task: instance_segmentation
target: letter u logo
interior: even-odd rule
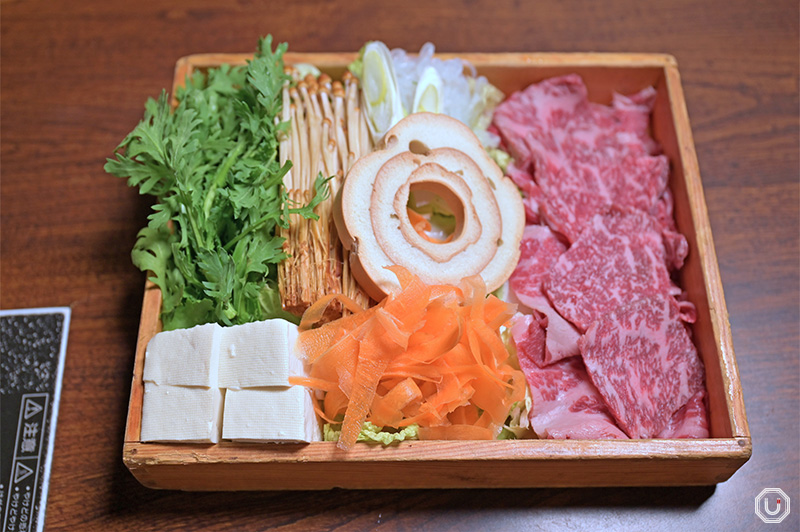
[[[781,500],[777,498],[777,503],[776,508],[774,511],[770,510],[769,507],[768,498],[764,497],[763,501],[764,511],[771,516],[773,516],[777,514],[781,511]]]

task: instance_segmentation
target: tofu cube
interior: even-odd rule
[[[250,442],[302,442],[321,441],[322,437],[320,426],[314,410],[310,391],[300,386],[227,390],[225,402],[222,439]]]
[[[274,386],[289,386],[288,379],[290,373],[290,357],[294,357],[294,346],[298,334],[296,325],[281,319],[273,319],[230,327],[223,328],[220,343],[219,366],[219,384],[220,388],[235,389]]]
[[[144,388],[141,435],[140,439],[144,442],[174,442],[219,443],[223,402],[223,391],[215,387],[210,388],[163,385],[145,381]]]
[[[222,328],[216,324],[206,324],[187,329],[183,329],[161,332],[152,337],[146,349],[143,381],[162,385],[216,387],[218,379],[219,344]]]

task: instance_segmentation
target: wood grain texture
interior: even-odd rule
[[[800,344],[798,214],[798,5],[792,1],[708,0],[579,2],[574,0],[525,2],[485,1],[386,3],[301,1],[284,3],[187,1],[163,2],[20,0],[2,3],[0,62],[0,162],[0,308],[69,305],[73,311],[47,518],[49,530],[442,530],[602,529],[606,530],[763,529],[753,512],[753,499],[764,487],[781,487],[795,501],[800,501],[800,411],[798,355]],[[120,458],[144,277],[130,265],[129,251],[149,209],[149,201],[102,172],[103,160],[141,117],[143,101],[170,84],[176,58],[199,52],[250,52],[258,36],[270,32],[296,51],[353,51],[371,37],[414,50],[429,39],[443,52],[572,51],[664,52],[675,55],[679,64],[722,277],[753,442],[753,458],[728,481],[713,488],[353,491],[230,494],[157,491],[143,488],[124,467]],[[800,511],[794,511],[778,529],[798,529]]]

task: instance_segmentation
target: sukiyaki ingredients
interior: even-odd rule
[[[398,288],[397,278],[385,267],[400,264],[429,284],[457,284],[462,278],[477,274],[481,276],[491,292],[503,284],[513,270],[519,256],[519,245],[524,223],[524,212],[518,190],[489,157],[474,134],[460,122],[444,115],[418,112],[404,119],[387,133],[382,148],[360,159],[348,174],[338,205],[337,228],[346,248],[350,250],[351,267],[360,284],[376,300]],[[450,242],[432,242],[419,234],[410,220],[407,207],[412,193],[426,192],[443,198],[456,218],[455,230]]]
[[[242,441],[276,442],[317,441],[322,437],[309,389],[289,384],[289,377],[306,376],[306,370],[295,352],[297,326],[281,318],[228,327],[207,324],[190,328],[157,333],[148,343],[143,374],[144,388],[141,441],[196,442],[218,443],[220,439]]]
[[[416,86],[411,113],[423,112],[442,113],[444,109],[443,96],[443,83],[441,77],[433,66],[428,66],[423,71]]]
[[[540,438],[561,439],[627,439],[626,435],[616,425],[604,401],[590,380],[580,357],[573,357],[561,360],[543,368],[538,366],[533,360],[528,359],[524,352],[518,352],[518,358],[531,390],[533,405],[530,415],[531,427]]]
[[[605,422],[633,438],[668,437],[704,437],[708,435],[703,398],[704,369],[684,325],[695,320],[696,310],[673,281],[671,273],[682,266],[688,251],[688,242],[677,230],[672,210],[672,196],[667,186],[668,161],[649,134],[649,115],[657,93],[652,87],[631,96],[614,95],[610,106],[589,102],[587,89],[577,75],[569,75],[542,81],[512,95],[495,110],[494,125],[514,159],[505,171],[523,192],[527,223],[520,261],[509,282],[511,300],[519,300],[521,313],[513,318],[510,331],[535,401],[531,420],[537,433],[549,437],[590,438],[610,436],[596,433],[598,419],[568,416],[568,425],[563,425],[556,405],[545,403],[554,391],[566,398],[571,413],[583,409],[584,404],[602,403]],[[581,392],[592,389],[594,399],[571,404],[567,394],[576,389],[581,381]]]
[[[650,212],[662,198],[667,185],[669,166],[666,156],[654,154],[657,147],[648,134],[649,116],[656,94],[654,89],[648,88],[630,97],[615,95],[611,107],[589,102],[587,89],[578,75],[569,75],[540,82],[510,96],[495,111],[493,123],[514,158],[516,168],[529,174],[542,194],[542,198],[535,198],[540,214],[552,229],[564,235],[570,242],[574,242],[595,214],[606,212],[613,207]],[[517,176],[516,182],[524,181]]]
[[[579,342],[582,356],[588,373],[620,427],[632,438],[655,438],[667,425],[675,412],[685,405],[696,394],[704,390],[704,368],[681,317],[678,304],[669,296],[657,295],[643,297],[622,305],[596,320]]]
[[[511,365],[511,358],[498,331],[513,313],[515,307],[486,294],[485,286],[479,275],[465,279],[460,288],[443,285],[429,285],[403,268],[394,266],[390,269],[398,278],[400,288],[373,307],[301,333],[298,341],[299,351],[311,366],[309,377],[291,379],[292,383],[307,385],[323,394],[319,414],[327,423],[342,425],[338,446],[347,450],[355,444],[366,420],[382,427],[402,428],[414,424],[419,425],[419,438],[449,439],[454,438],[480,439],[497,437],[513,406],[525,397],[524,375]],[[301,324],[301,330],[309,327],[324,311],[326,299],[309,309]]]
[[[598,318],[620,306],[640,297],[656,294],[669,295],[675,293],[665,262],[665,250],[660,232],[647,214],[640,212],[616,213],[595,216],[578,239],[555,263],[549,273],[545,288],[556,309],[567,319],[584,331]]]
[[[172,113],[166,94],[147,102],[144,119],[120,144],[115,159],[109,159],[104,169],[112,175],[128,178],[129,185],[157,198],[148,225],[139,232],[132,254],[133,261],[162,291],[161,319],[165,330],[212,322],[230,325],[289,315],[282,310],[278,293],[276,265],[287,256],[282,248],[283,239],[275,235],[276,227],[286,225],[290,213],[314,219],[313,207],[324,197],[322,187],[314,187],[316,194],[305,206],[289,204],[281,182],[290,165],[278,163],[278,135],[282,101],[281,92],[285,78],[282,59],[286,46],[281,44],[273,52],[271,38],[261,40],[255,58],[245,67],[232,68],[226,65],[205,72],[197,72],[175,96],[179,104]]]
[[[460,121],[472,129],[485,147],[496,147],[499,142],[497,136],[488,131],[494,109],[503,99],[504,95],[483,76],[478,76],[472,65],[458,58],[445,60],[434,57],[434,44],[428,43],[424,44],[418,55],[407,54],[403,49],[393,49],[389,58],[385,55],[388,50],[383,43],[373,41],[366,45],[359,60],[351,66],[351,70],[361,79],[364,86],[365,107],[375,127],[371,129],[375,143],[379,142],[385,132],[403,117],[415,112],[430,112],[443,113]],[[368,57],[368,52],[374,55]]]
[[[385,44],[379,41],[373,41],[366,44],[362,50],[359,76],[362,87],[362,101],[373,143],[377,144],[383,137],[385,133],[405,116],[406,112],[403,107],[400,91],[393,62],[389,50]]]
[[[223,391],[217,387],[187,386],[176,386],[144,381],[144,392],[142,400],[142,414],[140,440],[144,442],[216,443],[220,442],[220,434],[222,423],[223,401]]]
[[[577,343],[580,333],[554,309],[544,292],[544,283],[549,277],[551,268],[568,247],[546,226],[528,224],[525,228],[520,246],[521,250],[520,260],[509,280],[509,300],[519,302],[521,306],[520,310],[527,314],[515,317],[512,332],[515,342],[530,345],[529,336],[536,337],[541,335],[545,342],[542,350],[529,353],[537,363],[542,366],[579,353]]]
[[[509,286],[517,295],[522,294],[531,298],[544,296],[544,282],[548,277],[550,269],[560,256],[567,250],[567,246],[547,226],[535,225],[529,225],[525,227],[520,245],[521,253],[519,261],[509,280]]]
[[[220,327],[216,324],[203,324],[191,328],[159,332],[151,338],[145,350],[145,361],[142,381],[155,383],[160,385],[217,387],[218,378]]]
[[[285,443],[321,441],[322,437],[320,426],[313,407],[313,399],[308,390],[300,386],[274,387],[235,389],[226,389],[222,427],[222,439],[226,440],[248,442],[266,442]]]
[[[280,318],[244,324],[232,327],[219,327],[217,335],[219,367],[218,387],[229,389],[269,387],[274,386],[288,386],[288,379],[290,375],[302,374],[303,368],[298,359],[293,352],[298,333],[296,325]]]
[[[387,430],[366,420],[362,426],[361,430],[357,438],[357,442],[363,442],[380,443],[384,445],[390,445],[397,442],[408,440],[415,440],[419,439],[418,430],[418,425],[414,424],[398,429],[391,429]],[[326,423],[324,427],[323,440],[335,442],[339,441],[342,427],[338,424],[330,424]]]
[[[369,304],[369,298],[355,281],[349,269],[348,251],[343,249],[333,221],[333,199],[340,189],[346,173],[354,161],[372,150],[364,114],[361,110],[358,81],[347,72],[342,81],[334,81],[327,75],[306,75],[300,78],[300,71],[290,67],[286,70],[293,78],[283,86],[282,119],[290,124],[290,130],[283,132],[280,145],[280,159],[282,164],[292,160],[292,166],[283,179],[290,202],[300,204],[309,202],[314,195],[318,176],[331,177],[325,186],[326,196],[314,210],[319,220],[309,220],[298,214],[290,215],[288,227],[281,230],[281,235],[284,239],[283,249],[287,256],[278,266],[278,281],[283,308],[298,316],[315,301],[330,293],[343,293],[363,306]],[[341,315],[342,308],[335,303],[328,308],[330,318]]]
[[[707,413],[707,409],[705,403],[705,390],[701,390],[696,393],[688,402],[675,413],[665,427],[656,437],[660,438],[670,439],[675,438],[709,438],[709,431]]]

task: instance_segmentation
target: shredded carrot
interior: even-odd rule
[[[287,379],[290,385],[297,385],[304,386],[328,392],[336,391],[338,387],[335,384],[325,380],[308,377],[296,376],[291,376]]]
[[[324,296],[311,305],[304,313],[299,328],[303,330],[310,327],[310,324],[318,322],[323,316],[329,305],[335,300],[339,300],[346,309],[353,313],[358,313],[364,309],[350,298],[339,293],[332,293]]]
[[[512,366],[498,330],[515,311],[515,307],[488,294],[480,276],[465,279],[459,287],[427,285],[403,267],[392,266],[401,288],[370,309],[353,309],[353,314],[313,329],[333,297],[313,304],[303,316],[299,343],[301,354],[310,365],[309,377],[294,377],[292,383],[309,387],[325,394],[317,413],[326,421],[341,420],[342,428],[338,446],[349,450],[355,443],[364,422],[369,420],[377,425],[399,428],[419,423],[421,439],[492,439],[498,434],[513,403],[524,398],[525,380],[521,372]]]
[[[432,230],[432,225],[429,220],[422,215],[413,210],[414,209],[407,208],[408,216],[412,226],[417,234],[426,240],[433,243],[447,243],[453,240],[453,234],[448,235],[445,239],[441,240],[431,236],[427,233]]]
[[[422,399],[422,393],[417,385],[412,378],[407,378],[396,385],[387,393],[381,397],[376,397],[373,402],[370,417],[372,422],[379,426],[396,426],[403,418],[403,412],[409,405]]]

